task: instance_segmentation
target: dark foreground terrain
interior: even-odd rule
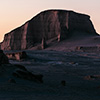
[[[7,80],[12,76],[0,76],[0,100],[100,100],[100,54],[93,53],[77,52],[72,52],[52,51],[29,51],[27,50],[26,52],[28,56],[28,58],[27,59],[18,61],[14,60],[10,60],[10,63],[15,64],[20,64],[24,66],[31,72],[35,74],[42,74],[43,76],[43,83],[38,83],[30,81],[17,78],[15,78],[13,79],[17,82],[15,83],[9,83]]]

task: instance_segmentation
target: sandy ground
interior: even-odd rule
[[[26,50],[28,57],[27,59],[19,61],[14,60],[10,60],[11,65],[12,64],[20,64],[25,66],[28,70],[34,74],[41,74],[45,77],[43,77],[43,82],[42,84],[30,81],[17,78],[7,74],[3,76],[1,74],[0,77],[0,100],[49,100],[100,100],[100,53],[96,51],[92,52],[85,52],[75,51],[76,46],[87,46],[92,47],[97,45],[99,49],[100,37],[98,36],[73,36],[72,38],[58,42],[56,41],[48,42],[48,47],[44,50],[36,51],[31,48],[31,50]],[[12,78],[15,79],[16,83],[9,83],[8,80]],[[64,80],[66,82],[64,87],[61,83]],[[8,51],[11,52],[13,51]]]
[[[28,58],[28,59],[20,61],[12,60],[10,60],[10,63],[15,64],[19,64],[24,65],[27,69],[33,73],[37,74],[41,74],[44,76],[43,79],[44,82],[42,84],[16,78],[14,78],[16,81],[16,83],[9,83],[8,80],[13,76],[0,76],[0,100],[100,100],[100,78],[94,78],[96,77],[86,79],[85,77],[91,75],[100,75],[100,54],[93,53],[75,52],[54,51],[49,51],[45,50],[43,51],[39,51],[27,50]],[[64,87],[61,83],[62,80],[66,81],[66,85]]]
[[[74,36],[66,40],[60,41],[61,42],[53,41],[49,43],[48,44],[48,48],[47,46],[46,50],[50,50],[63,51],[70,51],[68,52],[72,51],[75,51],[76,47],[79,46],[86,46],[91,47],[96,46],[100,47],[100,36],[93,36],[85,35],[87,36],[83,35],[78,35],[80,36],[76,35],[77,36]]]

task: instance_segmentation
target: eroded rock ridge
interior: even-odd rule
[[[39,44],[43,43],[45,43],[45,41],[47,41],[51,39],[56,38],[58,42],[64,39],[67,39],[74,35],[79,35],[77,32],[78,32],[82,33],[80,35],[83,34],[93,35],[97,35],[97,34],[92,23],[90,19],[90,16],[83,14],[77,13],[73,11],[61,10],[47,10],[42,12],[37,15],[20,27],[17,28],[6,34],[5,34],[3,42],[0,45],[0,46],[2,50],[19,50],[28,49],[33,47]],[[43,44],[41,48],[45,48],[43,46],[46,46]]]

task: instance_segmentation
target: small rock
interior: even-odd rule
[[[84,79],[89,80],[91,80],[100,79],[100,75],[87,75],[89,76],[85,76]]]
[[[61,83],[62,86],[66,86],[66,81],[64,80],[62,80]]]
[[[24,59],[27,58],[27,55],[25,51],[22,51],[20,55],[20,59]]]
[[[6,55],[9,59],[18,60],[19,60],[19,61],[27,58],[27,55],[25,51],[20,51],[22,52],[16,52],[6,53]]]
[[[75,62],[71,62],[68,64],[72,64],[70,65],[75,66],[79,65],[79,64]]]

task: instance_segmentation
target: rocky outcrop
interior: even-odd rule
[[[27,58],[27,55],[25,51],[20,51],[22,52],[17,52],[5,53],[8,58],[14,60],[22,60]]]
[[[24,66],[20,65],[14,65],[16,66],[16,70],[14,71],[13,71],[12,75],[18,78],[25,79],[26,80],[33,81],[41,83],[43,83],[43,79],[42,81],[43,75],[37,75],[33,74],[27,70]]]
[[[0,66],[0,78],[1,76],[4,77],[2,76],[6,77],[5,76],[9,77],[13,77],[14,81],[17,77],[18,78],[22,79],[36,82],[41,83],[43,83],[43,75],[36,75],[28,71],[24,66],[20,65],[7,64],[3,64],[1,65]],[[14,83],[14,82],[11,78],[9,81],[9,82]],[[16,83],[17,82],[15,82],[15,83]]]
[[[0,65],[3,64],[8,64],[9,62],[8,58],[7,57],[3,52],[4,51],[0,50]]]
[[[89,76],[85,76],[84,79],[87,80],[95,80],[99,79],[100,81],[100,75],[87,75]]]
[[[0,50],[0,78],[2,76],[6,77],[5,76],[9,77],[13,77],[13,75],[15,79],[15,77],[20,78],[26,80],[32,81],[36,82],[43,83],[43,78],[42,80],[43,76],[44,75],[39,74],[41,75],[36,75],[28,71],[24,66],[16,64],[10,64],[8,59],[6,55],[4,54],[2,50]],[[15,83],[17,82],[13,79],[9,79],[8,83],[9,82],[11,83]]]
[[[47,10],[49,11],[44,11],[38,14],[38,15],[34,17],[30,20],[20,27],[17,28],[4,36],[4,39],[0,46],[2,50],[17,50],[28,49],[33,47],[39,44],[41,44],[42,47],[40,48],[46,48],[42,46],[45,46],[46,42],[47,41],[53,38],[57,37],[57,41],[58,41],[69,38],[74,35],[79,35],[77,32],[85,35],[97,35],[97,34],[90,19],[90,16],[83,14],[77,13],[72,11],[62,10]],[[45,40],[45,45],[44,42],[41,41]]]
[[[98,46],[79,46],[75,48],[76,51],[89,52],[100,52],[100,47]]]

